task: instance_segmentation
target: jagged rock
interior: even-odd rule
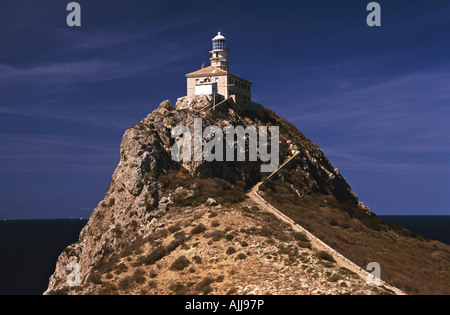
[[[159,205],[163,204],[170,205],[168,204],[173,204],[174,202],[174,198],[172,194],[168,194],[170,195],[167,197],[162,197],[159,202]]]
[[[208,198],[206,202],[206,205],[209,206],[213,206],[217,205],[217,201],[212,198]]]
[[[187,109],[190,110],[194,109],[195,110],[199,110],[207,106],[212,105],[212,96],[208,95],[195,95],[193,96],[187,96],[180,98],[177,100],[176,109],[179,110]]]

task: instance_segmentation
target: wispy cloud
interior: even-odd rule
[[[340,168],[393,173],[409,173],[421,171],[438,173],[445,172],[450,173],[450,123],[450,88],[450,64],[405,72],[399,76],[386,71],[384,75],[376,71],[372,78],[370,72],[364,74],[364,57],[353,62],[345,62],[334,71],[313,65],[310,72],[311,82],[304,82],[297,98],[291,97],[292,93],[287,97],[281,96],[284,101],[277,111],[299,127],[308,136],[313,136],[315,141],[322,147],[334,164]],[[293,80],[287,82],[283,89],[299,89],[292,83],[299,84]],[[321,90],[308,93],[308,86],[317,87],[316,81],[320,81]],[[382,66],[384,60],[393,56],[379,56],[375,64]],[[365,63],[373,66],[368,56]]]
[[[165,54],[161,52],[155,52],[152,54],[144,57],[140,56],[140,59],[135,59],[122,61],[102,59],[94,59],[71,62],[58,62],[42,64],[38,64],[22,67],[0,64],[0,83],[4,86],[10,86],[18,83],[51,86],[57,84],[62,84],[66,85],[76,83],[83,83],[109,81],[131,77],[138,77],[143,74],[153,71],[173,63],[185,57],[183,53],[179,52],[175,52],[172,54]],[[143,58],[146,60],[151,60],[151,62],[143,62]]]
[[[42,65],[38,65],[26,67],[16,67],[4,64],[0,64],[0,82],[5,82],[17,81],[28,82],[32,81],[50,84],[63,80],[69,81],[78,80],[84,80],[92,78],[92,74],[106,74],[110,72],[110,69],[114,68],[114,64],[111,62],[96,60],[87,60],[89,61],[69,62],[55,63]]]
[[[69,137],[50,135],[40,135],[14,134],[12,135],[0,135],[0,172],[7,173],[11,172],[28,173],[57,172],[61,173],[76,172],[110,173],[114,165],[114,161],[118,161],[119,157],[119,148],[97,144],[88,139],[77,137]]]
[[[432,142],[450,140],[450,109],[442,104],[450,103],[450,71],[437,69],[411,73],[382,82],[360,84],[353,82],[351,88],[334,91],[313,97],[297,105],[300,114],[290,116],[290,121],[315,128],[324,127],[332,127],[362,135],[375,135],[379,138],[385,138],[391,141],[393,136],[403,141],[413,138],[419,142],[415,144],[416,148],[425,147],[431,148],[430,143],[422,143],[426,141]],[[282,108],[292,108],[294,104],[287,104]]]
[[[335,165],[339,165],[339,168],[347,170],[358,170],[368,172],[377,172],[389,174],[395,173],[398,174],[408,174],[422,172],[450,172],[450,164],[443,162],[439,163],[424,161],[422,163],[406,161],[397,161],[387,160],[369,155],[365,154],[357,154],[352,151],[347,151],[326,147],[322,149],[328,157],[332,160]]]
[[[312,99],[301,105],[306,112],[291,119],[295,121],[316,119],[316,122],[326,123],[349,119],[349,118],[376,117],[392,119],[404,117],[408,116],[417,119],[415,111],[420,110],[424,112],[434,111],[433,106],[438,103],[450,100],[450,91],[448,87],[450,84],[450,72],[446,71],[436,71],[434,72],[424,71],[422,72],[409,74],[380,83],[369,83],[363,86],[359,86],[356,82],[352,84],[352,89],[333,91],[329,94],[325,93]]]
[[[100,127],[110,129],[125,130],[137,122],[135,117],[126,117],[125,115],[121,114],[106,113],[97,111],[96,112],[87,110],[75,110],[60,108],[42,108],[36,107],[32,109],[17,107],[15,109],[11,109],[0,105],[0,113],[38,119],[48,120],[86,125]]]

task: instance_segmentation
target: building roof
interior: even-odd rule
[[[212,39],[213,41],[218,40],[226,40],[226,38],[220,33],[222,32],[218,32],[218,35],[217,35]]]
[[[246,82],[250,84],[252,84],[252,82],[242,78],[238,76],[214,66],[209,66],[188,74],[186,74],[186,77],[190,78],[195,77],[203,77],[222,76],[227,75],[232,76]]]
[[[226,75],[229,73],[228,72],[217,67],[213,66],[209,66],[194,72],[187,74],[186,77],[208,76],[215,76]]]

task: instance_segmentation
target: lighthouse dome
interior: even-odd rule
[[[226,39],[219,31],[217,35],[212,39],[212,50],[215,51],[225,51],[226,49]]]
[[[212,40],[214,41],[218,40],[222,40],[226,41],[226,38],[220,33],[222,32],[218,32],[218,36],[217,34]]]

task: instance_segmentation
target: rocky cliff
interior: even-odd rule
[[[174,108],[169,101],[164,101],[155,111],[125,132],[120,149],[120,160],[104,198],[93,212],[77,243],[67,247],[58,259],[56,269],[50,280],[46,294],[246,294],[314,294],[319,293],[332,294],[351,293],[356,294],[395,293],[385,286],[374,288],[367,286],[364,279],[330,254],[315,247],[311,239],[265,209],[248,197],[248,191],[268,175],[260,172],[261,162],[173,161],[171,151],[176,139],[170,136],[175,126],[184,125],[192,130],[195,118],[202,118],[204,126],[214,125],[223,129],[229,126],[279,126],[280,160],[281,164],[295,155],[291,163],[262,185],[261,194],[276,203],[280,199],[272,198],[277,190],[280,196],[287,194],[293,205],[320,200],[325,208],[346,208],[332,211],[349,214],[349,222],[361,225],[361,229],[370,228],[376,216],[360,203],[351,188],[318,147],[308,139],[291,124],[268,109],[252,104],[240,106],[232,101],[225,101],[213,111],[209,109],[212,100],[207,95],[180,98]],[[337,220],[343,220],[341,213]]]

